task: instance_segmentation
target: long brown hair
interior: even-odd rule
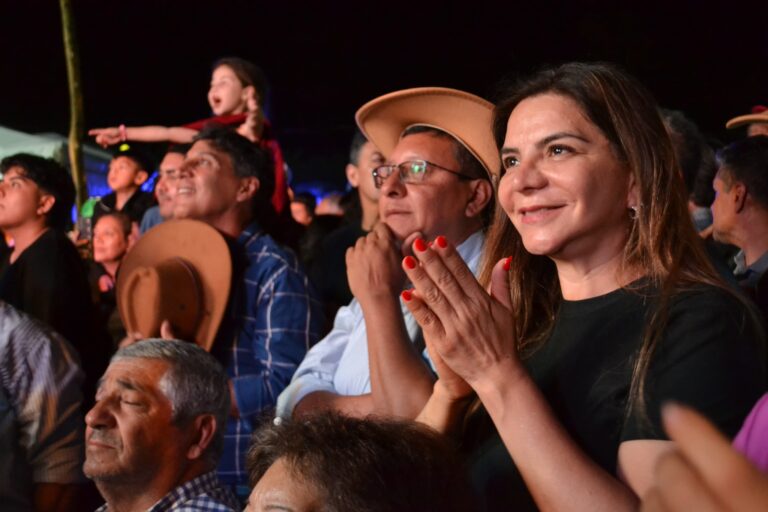
[[[630,271],[644,276],[657,299],[634,364],[627,412],[636,409],[645,417],[644,384],[650,361],[666,325],[669,301],[673,293],[701,284],[727,288],[713,268],[693,227],[686,205],[686,196],[672,143],[663,124],[653,97],[639,82],[613,65],[598,63],[569,63],[538,72],[512,89],[496,106],[492,130],[498,147],[503,147],[508,119],[512,111],[523,99],[547,93],[565,96],[576,102],[590,121],[599,128],[611,144],[615,154],[633,176],[637,184],[641,206],[633,220],[627,215],[628,233],[620,274]],[[517,347],[522,357],[526,357],[546,340],[553,327],[556,313],[562,299],[555,265],[549,258],[528,253],[506,214],[497,202],[494,224],[489,232],[480,280],[487,285],[494,264],[503,257],[512,256],[509,276],[513,314],[517,320],[514,333]]]

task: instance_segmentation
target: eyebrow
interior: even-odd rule
[[[281,511],[294,512],[292,508],[281,505],[273,504],[267,504],[269,505],[265,505],[265,510],[277,510]]]
[[[557,132],[547,136],[536,143],[536,147],[540,148],[554,141],[565,138],[573,138],[585,142],[589,142],[589,140],[577,134],[569,132]],[[501,150],[502,155],[513,153],[520,153],[519,149],[515,147],[509,147],[505,146]]]

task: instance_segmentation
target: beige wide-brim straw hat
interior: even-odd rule
[[[726,128],[731,129],[754,123],[768,123],[768,111],[763,111],[763,112],[739,116],[731,119],[726,123]]]
[[[493,104],[475,95],[454,89],[437,87],[425,87],[402,90],[383,95],[368,102],[358,110],[355,117],[358,125],[369,141],[375,145],[387,158],[391,154],[404,131],[413,126],[424,126],[436,128],[451,135],[472,153],[482,164],[491,178],[498,177],[500,170],[500,161],[499,152],[495,144],[492,129]]]
[[[119,312],[127,333],[140,333],[144,337],[159,337],[162,320],[169,320],[175,338],[191,341],[210,351],[225,310],[231,286],[232,262],[229,249],[223,237],[217,230],[205,223],[193,220],[170,220],[154,227],[141,237],[124,259],[118,272],[116,290]]]

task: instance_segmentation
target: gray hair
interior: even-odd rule
[[[126,359],[157,359],[167,362],[170,367],[161,380],[158,386],[171,403],[173,412],[172,421],[178,425],[183,425],[201,415],[210,414],[216,418],[216,432],[206,455],[212,463],[216,464],[222,453],[224,432],[230,408],[230,399],[227,374],[216,359],[200,347],[192,343],[178,340],[148,339],[133,344],[120,350],[112,357],[111,362]]]

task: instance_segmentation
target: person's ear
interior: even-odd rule
[[[242,91],[241,96],[242,100],[247,103],[251,100],[255,101],[258,106],[259,100],[258,95],[254,86],[253,85],[249,85],[244,87]]]
[[[140,170],[136,172],[136,173],[133,181],[136,186],[141,186],[147,180],[149,176],[147,172],[144,170]]]
[[[627,209],[632,209],[632,206],[636,208],[640,206],[641,202],[639,186],[635,177],[634,173],[630,172],[629,177],[628,185],[627,202]]]
[[[246,177],[240,179],[240,183],[237,191],[236,200],[239,202],[248,201],[254,197],[260,188],[260,182],[258,178],[254,177]]]
[[[470,182],[471,190],[471,194],[468,199],[465,209],[465,215],[469,218],[475,217],[481,214],[484,209],[490,201],[493,196],[493,188],[490,182],[486,179],[477,179]]]
[[[347,179],[350,184],[353,188],[358,188],[360,181],[359,175],[360,171],[358,167],[350,163],[346,165],[345,171]]]
[[[735,182],[732,186],[732,195],[734,204],[735,212],[740,213],[742,212],[746,205],[747,190],[745,185],[739,182]]]
[[[38,203],[38,207],[36,211],[37,215],[42,216],[47,215],[52,209],[54,205],[56,200],[54,196],[50,194],[42,194],[39,199]]]
[[[202,457],[215,438],[218,427],[215,416],[208,414],[195,417],[190,428],[194,434],[187,452],[187,458],[191,460],[196,460]]]

